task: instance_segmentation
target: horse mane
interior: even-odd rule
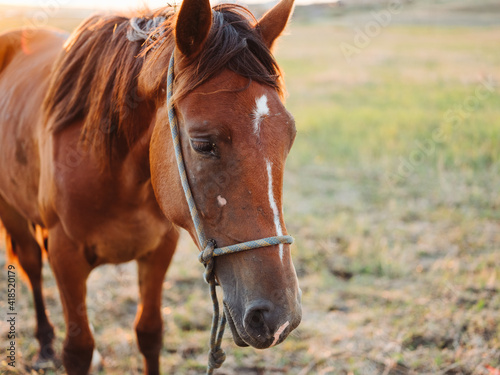
[[[45,123],[51,125],[51,132],[58,133],[78,121],[83,121],[81,139],[100,156],[105,165],[107,157],[111,160],[111,155],[117,140],[124,141],[129,148],[149,126],[155,110],[165,99],[165,90],[169,59],[174,47],[173,29],[176,14],[173,7],[165,7],[154,12],[144,11],[132,17],[116,15],[90,17],[75,30],[66,43],[54,66],[48,91],[43,104]],[[225,69],[273,88],[283,97],[283,88],[280,69],[256,27],[257,21],[246,8],[236,5],[223,4],[213,7],[213,20],[211,29],[204,47],[194,62],[177,62],[182,68],[176,73],[174,100],[180,100],[196,88]],[[148,103],[149,118],[144,118],[138,107]]]

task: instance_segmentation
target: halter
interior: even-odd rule
[[[184,193],[186,198],[197,235],[199,246],[203,249],[198,258],[201,263],[205,266],[204,279],[209,285],[213,306],[213,314],[211,330],[209,358],[207,369],[207,374],[213,374],[214,369],[221,367],[225,359],[225,353],[221,347],[221,343],[226,323],[226,318],[224,310],[220,318],[219,304],[216,293],[216,287],[217,283],[214,273],[214,257],[264,247],[282,244],[292,244],[294,239],[290,236],[277,236],[260,239],[232,245],[220,248],[217,248],[214,240],[206,237],[202,225],[188,181],[185,165],[183,159],[180,141],[179,129],[174,107],[171,100],[173,92],[174,74],[174,53],[172,53],[169,64],[167,80],[167,101],[168,115],[178,168]]]

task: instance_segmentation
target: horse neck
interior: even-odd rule
[[[123,178],[125,175],[127,180],[136,181],[145,181],[150,178],[149,161],[149,146],[154,125],[154,121],[156,109],[150,100],[146,99],[136,106],[131,108],[128,126],[134,127],[139,130],[133,138],[128,138],[122,134],[118,133],[114,140],[111,152],[111,159],[108,163],[104,164],[104,170],[108,170],[114,178]],[[99,151],[93,150],[98,153],[95,158],[103,157]]]

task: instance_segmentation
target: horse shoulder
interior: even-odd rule
[[[97,161],[98,157],[81,142],[82,122],[76,122],[59,132],[48,134],[42,149],[42,167],[40,193],[40,204],[45,222],[51,227],[61,223],[67,235],[76,243],[92,246],[96,265],[106,263],[119,263],[135,259],[156,248],[170,229],[171,225],[160,211],[151,185],[148,166],[148,153],[149,139],[139,141],[136,149],[131,149],[124,158],[114,160],[110,168],[101,169]]]

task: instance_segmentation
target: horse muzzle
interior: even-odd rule
[[[299,300],[292,308],[285,309],[277,306],[269,301],[261,299],[252,302],[247,305],[242,314],[238,314],[235,309],[231,309],[226,302],[224,305],[224,310],[233,335],[234,342],[239,346],[251,346],[258,349],[265,349],[277,345],[286,339],[290,332],[294,330],[300,323],[302,314]]]

